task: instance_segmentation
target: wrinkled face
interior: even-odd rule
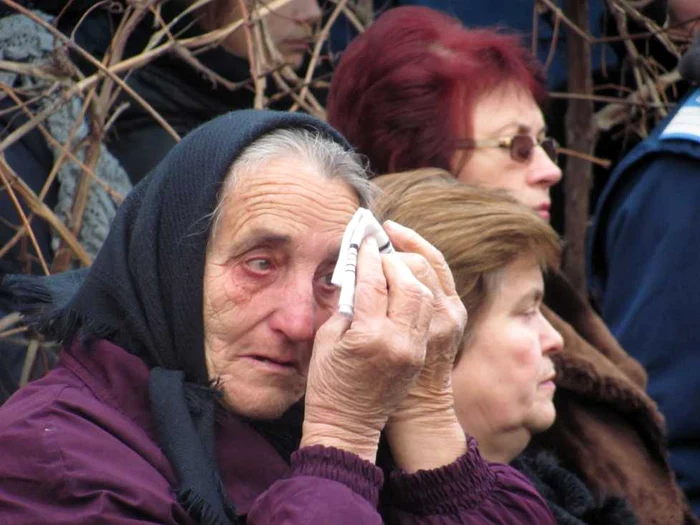
[[[553,399],[555,387],[553,381],[555,370],[550,354],[562,349],[562,338],[539,311],[543,294],[542,272],[532,257],[526,257],[515,261],[503,269],[498,288],[486,309],[476,322],[471,335],[453,371],[452,379],[457,413],[462,427],[488,449],[490,440],[499,440],[505,435],[513,435],[525,447],[533,433],[542,432],[554,423],[555,415]]]
[[[265,18],[271,39],[280,52],[286,63],[297,69],[302,63],[305,55],[311,47],[313,34],[313,27],[320,19],[322,14],[317,0],[291,0],[291,1],[269,13]],[[240,0],[219,0],[223,6],[218,10],[219,18],[215,22],[222,27],[241,18]],[[246,34],[242,28],[230,34],[223,45],[226,50],[235,55],[244,58],[248,57]],[[260,7],[269,3],[273,0],[260,0],[256,2],[245,0],[247,8],[250,14],[256,5]]]
[[[511,158],[509,150],[495,147],[477,148],[469,151],[470,156],[466,162],[462,162],[464,152],[457,149],[452,160],[453,173],[462,166],[457,176],[460,181],[492,188],[505,189],[516,199],[534,210],[548,222],[550,215],[550,188],[561,180],[561,171],[540,146],[536,146],[529,160],[522,163]],[[530,134],[534,139],[544,136],[546,129],[543,115],[531,94],[523,89],[509,85],[501,89],[493,91],[481,97],[476,104],[473,114],[473,139],[478,140],[487,140],[509,138],[517,134]]]
[[[233,412],[252,418],[271,419],[278,417],[303,396],[315,333],[337,307],[337,289],[330,281],[344,230],[359,204],[355,192],[342,181],[326,179],[313,168],[294,157],[286,157],[269,162],[254,173],[241,175],[224,206],[221,220],[207,250],[204,279],[204,302],[205,357],[210,378],[218,378],[223,389],[225,402]]]

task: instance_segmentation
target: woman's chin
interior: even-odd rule
[[[527,422],[528,428],[533,435],[544,432],[550,428],[554,424],[556,417],[556,410],[552,402],[542,403],[536,410],[534,410]]]

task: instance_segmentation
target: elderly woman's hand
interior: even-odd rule
[[[451,381],[451,375],[467,322],[467,312],[457,292],[452,274],[441,252],[434,247],[413,230],[392,222],[386,222],[385,227],[395,247],[402,252],[401,256],[416,277],[430,289],[434,298],[434,312],[430,326],[425,363],[418,379],[390,419],[387,426],[387,434],[394,458],[400,467],[408,471],[435,468],[452,462],[466,450],[466,439],[456,416]]]
[[[389,417],[404,399],[423,367],[433,311],[434,295],[411,271],[399,254],[380,255],[375,241],[369,239],[362,245],[358,257],[354,315],[351,322],[342,314],[336,314],[320,328],[316,336],[309,370],[305,402],[305,415],[301,446],[320,445],[332,446],[353,452],[370,461],[374,461],[381,431]]]

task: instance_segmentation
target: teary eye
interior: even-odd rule
[[[272,263],[269,259],[265,258],[255,258],[247,261],[246,264],[251,270],[258,272],[264,272],[270,270],[272,267]]]
[[[330,273],[323,274],[317,278],[317,282],[319,287],[320,292],[326,295],[332,295],[339,291],[339,288],[331,282],[333,272],[328,272]]]

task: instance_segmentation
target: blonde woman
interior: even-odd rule
[[[640,443],[644,433],[635,433],[635,424],[647,428],[659,427],[653,412],[645,411],[649,399],[609,362],[584,358],[572,329],[543,304],[544,286],[543,272],[557,268],[561,249],[557,235],[536,213],[502,193],[460,183],[448,173],[434,168],[377,177],[374,181],[383,189],[376,208],[379,216],[411,227],[443,253],[453,273],[458,293],[470,314],[461,352],[455,364],[452,377],[457,412],[464,431],[476,438],[483,455],[491,461],[512,463],[530,478],[549,503],[559,523],[593,523],[600,524],[652,523],[649,512],[635,505],[624,490],[612,490],[587,470],[592,465],[607,465],[610,470],[626,475],[650,461],[642,462],[649,449]],[[593,457],[576,445],[579,439],[601,440],[607,427],[619,429],[621,436],[610,436],[610,447],[600,447]],[[671,509],[658,508],[655,516],[663,519],[657,523],[683,523],[681,506]],[[593,410],[576,410],[576,417],[585,417],[586,427],[581,429],[569,418],[573,399],[581,405],[598,403]],[[631,410],[624,414],[622,400],[605,399],[603,386],[619,393]],[[617,439],[631,443],[626,456],[619,456]],[[624,457],[641,457],[639,464],[624,464]],[[651,494],[658,487],[644,486]],[[631,509],[624,502],[630,499]]]

